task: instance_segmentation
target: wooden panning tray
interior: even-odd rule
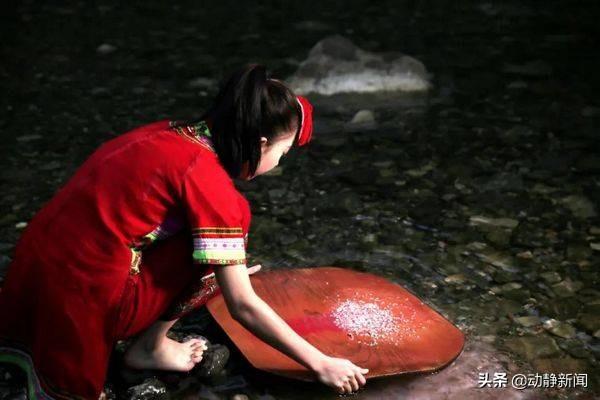
[[[250,277],[255,292],[277,312],[296,332],[327,355],[345,358],[364,368],[369,368],[368,378],[406,373],[434,371],[447,365],[459,355],[464,345],[464,335],[459,329],[403,287],[378,276],[335,267],[278,270],[258,273]],[[219,294],[207,302],[208,309],[217,322],[254,367],[271,373],[302,380],[314,380],[313,374],[301,365],[259,339],[234,320],[228,312],[223,296]]]

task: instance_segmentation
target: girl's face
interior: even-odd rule
[[[271,170],[277,166],[282,156],[286,154],[289,151],[293,144],[295,136],[295,129],[269,141],[266,137],[261,137],[261,157],[256,171],[255,176],[261,175]],[[248,178],[252,179],[253,177]]]

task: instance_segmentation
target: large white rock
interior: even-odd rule
[[[297,71],[287,81],[298,94],[316,93],[326,95],[351,92],[358,93],[369,93],[386,91],[390,92],[403,91],[410,92],[427,90],[430,86],[427,70],[421,62],[410,56],[399,54],[377,54],[365,51],[356,46],[349,40],[339,35],[334,35],[321,40],[310,50],[308,58],[301,63]]]

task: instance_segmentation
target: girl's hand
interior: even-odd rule
[[[369,370],[357,366],[348,360],[344,359],[325,356],[321,363],[316,367],[314,371],[317,375],[319,381],[336,389],[339,394],[348,394],[356,391],[366,383],[366,379],[364,376]]]
[[[253,266],[249,268],[248,269],[248,275],[251,275],[259,271],[262,267],[260,264],[258,264]]]

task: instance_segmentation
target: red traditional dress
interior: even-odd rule
[[[104,144],[83,165],[68,182],[31,221],[19,242],[0,295],[0,361],[19,364],[29,371],[29,392],[40,398],[74,398],[97,399],[103,387],[110,353],[116,341],[139,333],[160,317],[171,319],[206,301],[212,289],[202,286],[213,265],[245,264],[245,246],[250,220],[249,204],[236,189],[212,148],[207,124],[179,127],[165,120],[133,130]]]

